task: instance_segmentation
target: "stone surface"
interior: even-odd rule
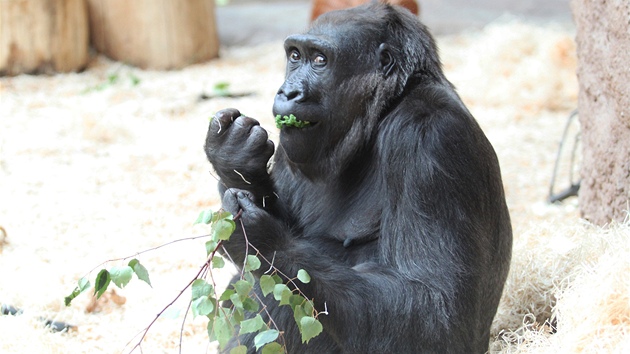
[[[597,224],[604,225],[612,220],[623,221],[627,216],[628,205],[630,200],[630,3],[626,0],[573,0],[571,4],[577,29],[578,78],[580,87],[579,98],[579,113],[582,130],[583,152],[582,182],[579,194],[580,206],[583,217]]]

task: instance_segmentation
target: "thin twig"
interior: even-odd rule
[[[86,277],[95,270],[100,267],[110,262],[125,260],[148,252],[156,250],[175,243],[185,241],[195,240],[195,239],[211,237],[213,235],[207,234],[206,235],[202,235],[183,238],[177,239],[158,246],[140,251],[128,256],[107,260],[99,264],[93,268],[87,273],[85,277]]]
[[[184,317],[182,320],[182,324],[180,329],[179,344],[179,354],[183,353],[182,352],[182,349],[183,333],[186,319],[189,311],[191,307],[192,301],[192,300],[188,302],[188,304],[185,314],[184,312]]]
[[[249,242],[247,236],[242,219],[241,218],[237,219],[239,220],[243,233],[243,234],[245,241],[245,256],[243,262],[243,266],[241,270],[241,278],[243,278],[247,260],[247,257],[249,253]],[[243,210],[241,210],[238,215],[240,215],[242,211]]]
[[[253,293],[254,295],[259,302],[259,303],[264,305],[262,309],[259,313],[263,311],[267,314],[269,321],[273,326],[279,333],[283,340],[283,342],[285,342],[283,334],[285,334],[284,333],[275,322],[273,318],[269,312],[268,311],[267,307],[259,296],[254,291]],[[283,346],[285,349],[285,353],[286,351],[286,343],[284,343]]]
[[[134,351],[137,347],[141,349],[141,344],[144,339],[148,333],[149,330],[161,315],[179,299],[183,294],[192,284],[195,280],[199,279],[200,276],[205,269],[210,266],[211,259],[214,254],[214,251],[207,259],[205,263],[201,267],[199,271],[195,276],[179,293],[175,298],[162,309],[143,331],[143,333],[140,339],[136,344],[131,350],[130,353]],[[217,247],[222,243],[222,241],[219,241],[219,245]],[[129,345],[130,341],[126,344]]]

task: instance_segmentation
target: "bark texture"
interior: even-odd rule
[[[577,45],[579,92],[579,112],[582,131],[583,153],[582,181],[579,197],[582,216],[591,222],[601,225],[608,224],[611,220],[622,221],[626,218],[630,197],[630,2],[626,0],[572,0],[571,4],[577,29]]]
[[[85,0],[0,0],[0,75],[16,75],[22,73],[42,73],[65,72],[80,70],[86,66],[89,59],[89,33]]]
[[[218,56],[219,42],[216,30],[214,0],[189,0],[183,1],[171,0],[88,0],[92,43],[96,50],[113,59],[134,65],[144,69],[175,69],[214,58]]]

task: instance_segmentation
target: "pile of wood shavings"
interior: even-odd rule
[[[150,272],[153,289],[138,280],[116,293],[127,300],[100,303],[97,313],[85,311],[90,304],[89,294],[80,295],[69,309],[63,306],[63,299],[75,286],[77,279],[105,260],[123,257],[177,239],[207,233],[205,228],[191,225],[200,210],[219,206],[216,184],[202,150],[208,119],[216,110],[234,106],[245,114],[259,119],[274,140],[278,140],[271,110],[274,94],[284,79],[284,56],[281,42],[254,47],[223,50],[221,59],[173,72],[141,71],[98,57],[84,73],[49,76],[0,78],[0,225],[7,230],[7,241],[0,256],[0,302],[25,309],[21,316],[0,316],[1,353],[110,353],[127,352],[156,314],[180,292],[206,259],[202,240],[187,241],[137,256]],[[615,237],[580,222],[575,198],[557,207],[545,203],[556,150],[567,115],[577,104],[573,33],[554,27],[538,27],[516,22],[502,22],[475,33],[437,39],[446,72],[493,143],[500,160],[515,232],[514,260],[505,295],[494,326],[493,352],[577,351],[581,348],[621,352],[628,347],[627,286],[628,225],[616,226]],[[144,352],[177,353],[182,320],[190,294],[186,293],[154,326],[141,346]],[[214,352],[214,344],[208,344],[205,320],[189,316],[183,328],[182,351],[189,353]],[[254,92],[254,96],[198,100],[219,82],[229,82],[231,92]],[[76,325],[78,330],[68,333],[52,333],[42,328],[40,316]],[[558,331],[552,335],[545,323],[555,313]],[[219,284],[226,284],[231,270],[217,273]]]

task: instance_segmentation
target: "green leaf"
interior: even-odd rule
[[[266,296],[273,291],[276,284],[274,280],[271,276],[265,274],[261,276],[259,282],[263,295]]]
[[[282,279],[279,275],[275,274],[272,277],[274,280],[276,284],[281,284],[283,283]]]
[[[97,275],[95,282],[95,289],[94,294],[97,298],[97,299],[101,297],[103,293],[107,290],[107,288],[110,283],[111,279],[110,274],[106,269],[102,269]]]
[[[279,343],[275,342],[272,342],[267,344],[263,347],[262,352],[261,354],[284,354],[285,352],[283,348]]]
[[[235,290],[233,289],[226,289],[222,294],[219,299],[219,301],[224,301],[229,300],[232,294],[235,294]]]
[[[200,212],[199,216],[193,224],[193,225],[198,224],[209,224],[215,214],[212,210],[203,210],[205,211]]]
[[[260,306],[258,302],[254,300],[250,297],[246,297],[242,302],[243,302],[243,309],[245,310],[253,313],[258,311]]]
[[[213,91],[216,96],[225,96],[229,95],[229,91],[228,89],[230,85],[230,83],[226,82],[219,82],[214,85],[213,90]]]
[[[230,350],[229,354],[247,354],[247,347],[244,345],[240,345]]]
[[[318,335],[322,332],[323,328],[320,322],[316,319],[312,317],[302,317],[300,321],[302,338],[302,343],[307,343],[314,337]]]
[[[214,252],[218,246],[218,242],[214,241],[215,240],[210,240],[205,243],[206,253],[207,251],[207,256],[208,256]]]
[[[259,314],[254,317],[254,318],[243,321],[240,325],[240,334],[243,334],[256,332],[265,326],[265,323],[262,318],[260,314]]]
[[[230,83],[228,82],[218,82],[213,86],[213,90],[216,91],[227,91],[230,85]]]
[[[292,294],[287,285],[283,284],[276,284],[274,287],[274,298],[279,301],[279,305],[284,305],[289,304],[289,300]]]
[[[130,74],[130,78],[131,80],[132,86],[136,86],[141,82],[140,78],[133,74]]]
[[[145,282],[150,286],[152,287],[149,277],[149,274],[146,268],[136,259],[132,259],[128,264],[129,267],[131,267],[138,278],[139,279]]]
[[[303,308],[306,314],[311,316],[315,313],[314,309],[313,302],[310,300],[305,299],[305,301],[302,305]]]
[[[274,293],[274,298],[279,301],[282,297],[283,292],[288,291],[290,291],[287,285],[285,284],[277,284],[274,286],[273,295]]]
[[[297,306],[302,306],[302,305],[306,300],[302,295],[296,294],[292,294],[289,298],[289,303],[292,308],[294,308]]]
[[[196,279],[192,284],[191,288],[192,290],[192,300],[195,300],[201,297],[207,297],[211,295],[212,293],[213,288],[211,284],[207,283],[204,279]]]
[[[209,334],[214,334],[219,343],[221,349],[224,349],[225,345],[226,345],[233,335],[234,329],[232,323],[223,316],[217,316],[214,320],[212,328],[210,328],[210,322],[209,325]]]
[[[224,82],[218,82],[214,85],[214,89],[219,90],[227,90],[229,88],[230,84],[229,82]]]
[[[250,272],[244,272],[244,280],[253,285],[254,284],[256,284],[256,277]]]
[[[230,319],[233,326],[234,326],[240,323],[245,320],[245,314],[243,309],[241,308],[235,308]]]
[[[114,74],[116,73],[108,75],[108,82],[111,84],[113,84],[117,82],[119,78],[118,74]]]
[[[234,221],[229,219],[222,219],[213,224],[212,228],[213,234],[213,238],[216,240],[228,240],[236,227]]]
[[[215,213],[212,219],[212,222],[216,222],[222,219],[233,220],[233,218],[232,214],[226,211],[219,211]]]
[[[85,278],[80,278],[78,282],[78,286],[74,289],[70,295],[65,297],[64,300],[65,306],[70,306],[72,300],[75,298],[90,287],[90,282]]]
[[[120,288],[124,288],[128,284],[132,277],[133,273],[133,269],[128,266],[123,266],[121,267],[115,266],[110,269],[110,274],[111,280],[114,284]]]
[[[302,318],[307,316],[307,315],[302,306],[298,305],[293,308],[294,314],[294,318],[299,330],[301,331],[302,329],[301,324],[301,320]]]
[[[259,269],[261,265],[261,263],[259,259],[256,255],[248,255],[246,259],[245,270],[246,271],[253,271]]]
[[[286,116],[276,115],[275,120],[277,128],[281,129],[284,126],[291,127],[302,128],[311,124],[309,121],[303,121],[299,120],[292,114],[288,115],[290,116]]]
[[[238,296],[240,295],[235,293],[230,296],[230,300],[232,303],[235,309],[242,310],[244,309],[243,304],[243,303],[240,296]]]
[[[244,299],[244,298],[248,296],[254,285],[244,280],[238,280],[233,286],[236,291],[240,297]]]
[[[276,340],[279,334],[279,331],[271,329],[259,333],[259,334],[255,336],[254,341],[255,346],[257,350],[264,345],[273,341]]]
[[[281,299],[279,301],[279,306],[286,305],[290,305],[290,299],[292,295],[292,293],[290,292],[284,292],[282,295]]]
[[[90,283],[88,279],[84,278],[80,278],[78,282],[78,289],[82,292],[86,290],[90,287]]]
[[[216,318],[220,316],[216,316],[215,318],[209,320],[208,324],[207,325],[207,329],[209,342],[213,342],[218,340],[214,331],[214,323]]]
[[[217,269],[223,268],[225,264],[225,262],[223,258],[219,256],[214,256],[212,259],[212,268]]]
[[[199,316],[206,316],[214,311],[214,304],[215,300],[210,297],[204,296],[206,297],[201,297],[193,301],[191,305],[192,310],[193,314],[193,317]]]
[[[299,269],[297,275],[298,278],[302,283],[307,284],[309,283],[311,279],[309,274],[308,274],[306,270],[302,269]]]

